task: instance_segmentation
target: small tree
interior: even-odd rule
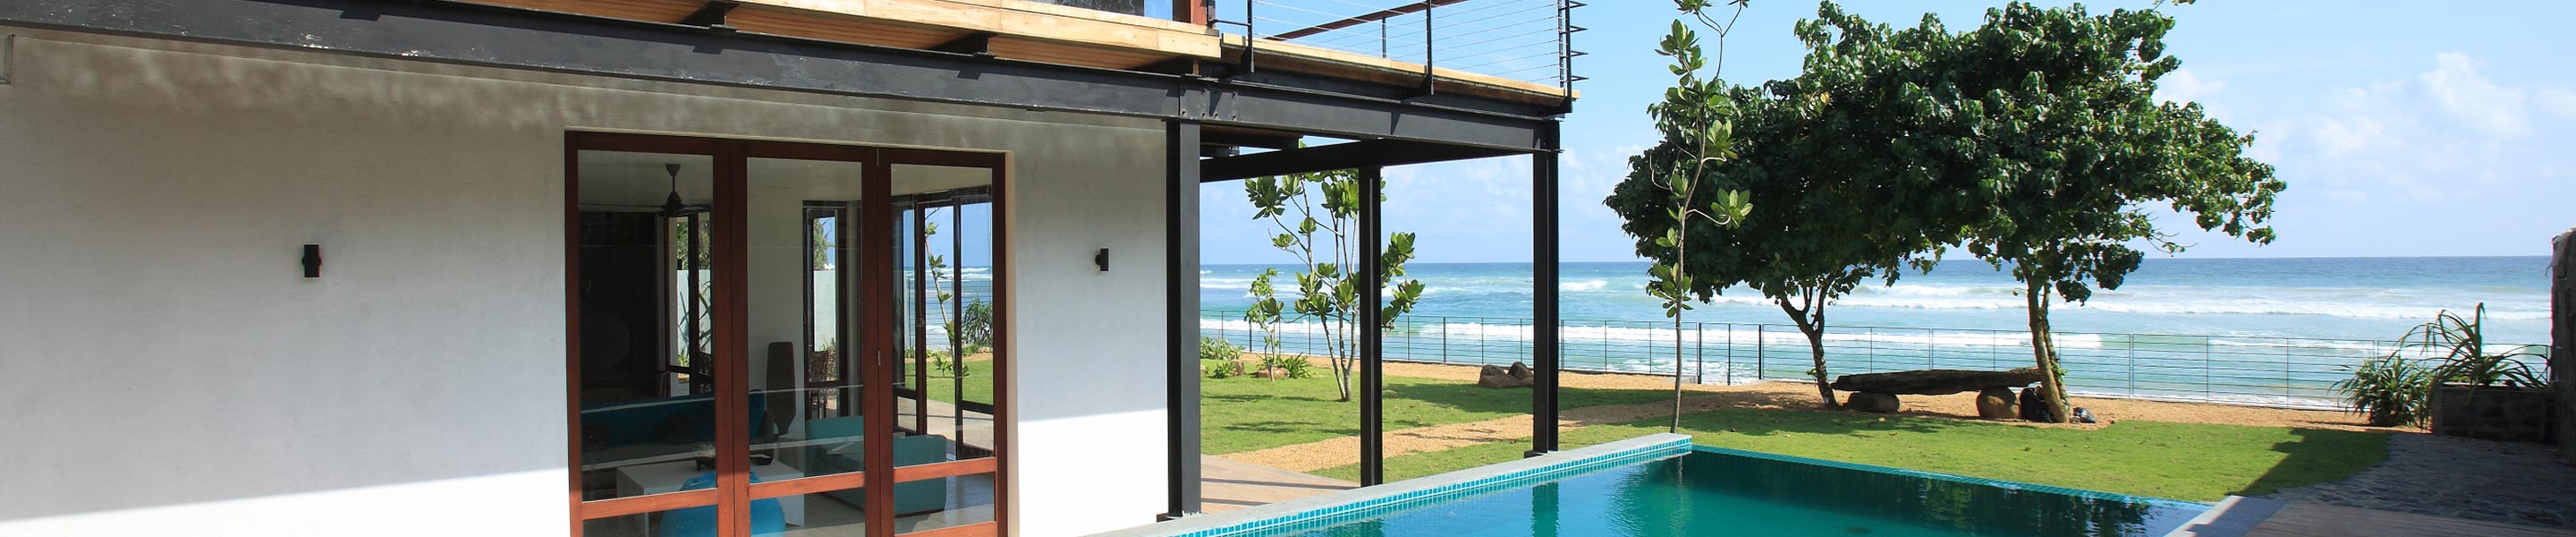
[[[2115,289],[2145,256],[2133,243],[2172,253],[2186,248],[2157,227],[2144,206],[2161,203],[2192,217],[2199,227],[2262,244],[2274,238],[2267,222],[2274,195],[2285,187],[2268,166],[2243,155],[2253,140],[2207,117],[2199,104],[2159,103],[2153,96],[2156,79],[2180,67],[2178,59],[2163,56],[2163,38],[2174,22],[2156,11],[2119,11],[2095,17],[2079,7],[2046,10],[2021,2],[1987,12],[1984,26],[1953,35],[1931,16],[1915,27],[1897,32],[1845,13],[1829,2],[1819,9],[1819,20],[1800,23],[1799,36],[1813,51],[1806,64],[1844,65],[1855,77],[1833,97],[1838,120],[1881,131],[1862,140],[1881,144],[1870,161],[1910,180],[1928,179],[1945,187],[1912,216],[1962,229],[1967,250],[2023,281],[2034,356],[2044,375],[2042,399],[2057,420],[2068,420],[2063,379],[2047,316],[2053,298],[2082,303],[2095,287]]]
[[[1352,169],[1250,179],[1245,184],[1247,197],[1257,211],[1254,218],[1271,221],[1279,233],[1273,237],[1273,246],[1296,257],[1301,268],[1296,275],[1299,296],[1291,305],[1299,315],[1316,320],[1324,336],[1329,361],[1339,388],[1340,402],[1352,400],[1351,377],[1357,362],[1355,315],[1360,305],[1356,288],[1360,281],[1348,267],[1358,259],[1358,240],[1352,236],[1362,193],[1366,191]],[[1367,253],[1380,257],[1379,281],[1388,283],[1386,301],[1381,307],[1381,325],[1371,329],[1385,330],[1417,304],[1424,286],[1417,280],[1396,281],[1406,274],[1404,264],[1412,258],[1414,233],[1391,233],[1382,252]]]
[[[936,311],[940,325],[949,342],[949,349],[945,354],[933,352],[929,353],[933,369],[954,378],[962,378],[969,375],[970,369],[965,360],[968,356],[982,352],[984,344],[968,336],[969,328],[960,326],[963,319],[952,318],[949,312],[950,304],[962,298],[954,295],[946,283],[957,277],[944,256],[932,254],[926,256],[924,269],[932,294],[931,309]],[[937,216],[937,209],[925,209],[924,224],[920,232],[925,239],[939,236],[937,223],[928,221]],[[989,335],[989,309],[985,312],[987,325],[982,329]]]
[[[1655,52],[1673,59],[1668,69],[1675,77],[1674,86],[1666,90],[1664,101],[1648,105],[1647,111],[1664,139],[1660,147],[1630,159],[1631,175],[1609,202],[1633,218],[1625,230],[1640,239],[1639,253],[1652,260],[1647,293],[1660,299],[1675,334],[1672,361],[1675,376],[1674,427],[1678,428],[1684,317],[1700,285],[1693,275],[1697,259],[1691,253],[1693,229],[1712,232],[1738,225],[1752,209],[1742,191],[1726,189],[1731,183],[1711,177],[1710,171],[1735,158],[1732,117],[1736,112],[1721,78],[1722,58],[1714,69],[1689,24],[1676,19]],[[1736,18],[1720,23],[1706,13],[1709,3],[1703,0],[1677,0],[1678,7],[1717,35],[1722,57],[1723,39]],[[1634,223],[1637,217],[1652,219],[1661,225],[1640,226]],[[1738,0],[1731,2],[1739,16],[1747,2]],[[1706,301],[1706,293],[1698,293],[1697,300]]]
[[[1246,310],[1244,318],[1261,337],[1262,354],[1268,358],[1276,358],[1280,353],[1279,325],[1284,311],[1284,304],[1277,298],[1274,280],[1278,273],[1277,268],[1267,268],[1252,281],[1249,294],[1256,299]]]

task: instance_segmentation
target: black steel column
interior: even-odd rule
[[[1360,335],[1359,374],[1359,395],[1361,406],[1361,486],[1372,486],[1384,483],[1383,466],[1383,324],[1382,315],[1384,282],[1381,214],[1382,178],[1381,167],[1370,166],[1358,169],[1359,195],[1358,215],[1360,236],[1357,275],[1359,296],[1357,327]]]
[[[1167,122],[1166,242],[1167,388],[1169,504],[1163,520],[1196,514],[1201,509],[1201,443],[1198,352],[1200,341],[1199,315],[1200,303],[1199,206],[1201,125],[1193,122]]]
[[[1535,374],[1532,405],[1533,425],[1532,449],[1526,454],[1533,456],[1558,450],[1558,406],[1561,323],[1559,305],[1559,131],[1560,123],[1551,120],[1542,127],[1541,145],[1545,149],[1532,155],[1534,213],[1532,222],[1534,237],[1532,256],[1534,284],[1533,323]]]

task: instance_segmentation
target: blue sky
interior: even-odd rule
[[[2258,133],[2253,155],[2274,165],[2292,187],[2278,199],[2278,242],[2260,248],[2192,229],[2186,220],[2168,219],[2194,247],[2183,257],[2546,255],[2549,238],[2576,225],[2576,83],[2576,39],[2563,25],[2576,17],[2576,1],[2479,2],[2473,8],[2445,3],[2207,0],[2197,5],[2164,8],[2179,20],[2166,49],[2183,60],[2184,69],[2166,78],[2160,91],[2169,99],[2199,101],[2230,126]],[[1655,141],[1643,110],[1670,81],[1652,47],[1675,14],[1666,0],[1608,0],[1577,10],[1577,49],[1592,53],[1577,62],[1582,97],[1565,128],[1563,258],[1568,261],[1634,261],[1632,243],[1600,201],[1625,174],[1625,157]],[[1386,223],[1388,230],[1417,232],[1422,262],[1527,262],[1531,218],[1526,157],[1390,168]],[[1814,16],[1814,2],[1756,0],[1727,42],[1725,78],[1746,84],[1794,75],[1804,52],[1789,32],[1792,22]],[[1287,258],[1268,246],[1266,224],[1253,221],[1238,182],[1203,189],[1204,255],[1208,263],[1277,263]],[[1955,31],[1976,26],[1992,2],[1849,1],[1843,7],[1879,22],[1909,27],[1930,9]],[[2139,1],[2087,3],[2095,11],[2148,5]]]

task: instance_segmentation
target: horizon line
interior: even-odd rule
[[[2549,254],[2535,255],[2433,255],[2361,256],[2339,255],[2250,257],[2149,257],[2144,261],[2229,260],[2327,259],[2473,259],[2496,258],[2550,258]],[[1438,264],[1527,264],[1533,261],[1449,261],[1415,260],[1409,263]],[[1588,260],[1561,260],[1560,263],[1644,263],[1644,258],[1610,261]],[[1227,265],[1261,265],[1280,266],[1288,263],[1217,262],[1206,262],[1202,266]],[[1961,257],[1942,261],[1983,261],[1972,257]]]

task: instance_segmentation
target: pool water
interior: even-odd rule
[[[1459,537],[1527,535],[1573,537],[1750,536],[1915,537],[1919,536],[2150,537],[2163,535],[2207,509],[2200,504],[1996,482],[1959,477],[1704,448],[1684,455],[1583,473],[1541,483],[1410,508],[1297,535],[1344,537]]]

